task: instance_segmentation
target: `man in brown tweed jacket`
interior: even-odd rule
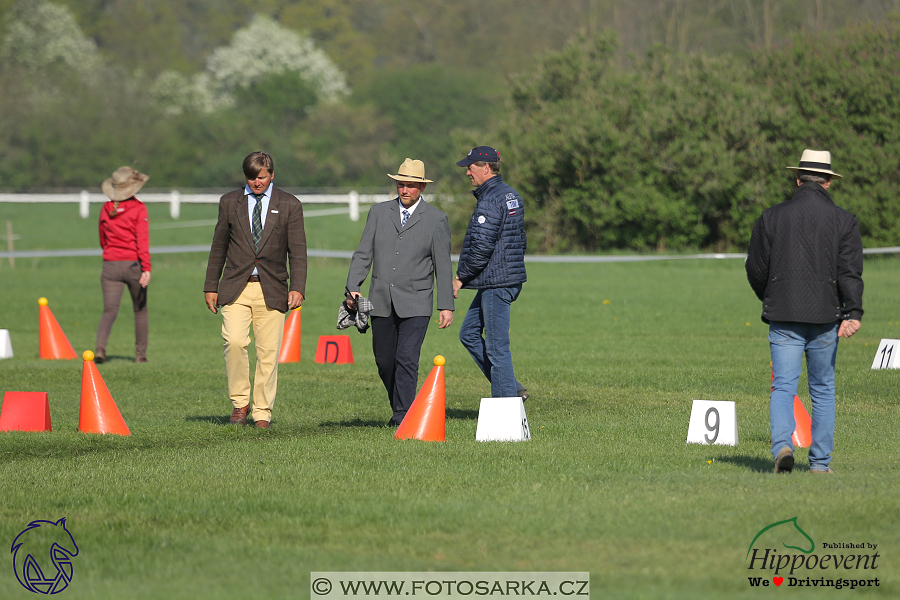
[[[273,186],[274,162],[270,156],[262,152],[253,152],[244,159],[243,171],[248,184],[242,189],[227,193],[219,200],[219,212],[210,252],[204,288],[206,305],[214,314],[221,308],[223,319],[222,331],[229,396],[233,405],[230,423],[245,424],[251,407],[248,348],[250,340],[249,329],[253,325],[257,356],[252,412],[256,427],[268,429],[277,389],[277,359],[282,340],[285,312],[299,307],[304,299],[307,270],[307,254],[302,205],[296,197]]]

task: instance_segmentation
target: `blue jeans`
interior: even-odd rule
[[[827,324],[813,324],[790,322],[770,322],[769,339],[772,361],[773,374],[772,391],[770,397],[770,421],[773,458],[785,446],[792,448],[791,437],[796,425],[793,414],[793,399],[797,392],[803,354],[806,354],[809,391],[812,403],[812,440],[809,452],[810,470],[828,470],[833,449],[835,418],[835,365],[840,321]]]
[[[462,323],[459,335],[460,340],[491,384],[491,397],[515,397],[519,395],[518,391],[524,387],[515,379],[512,361],[509,336],[511,305],[518,297],[522,287],[521,284],[510,287],[479,289]]]

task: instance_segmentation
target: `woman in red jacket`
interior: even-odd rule
[[[95,362],[99,364],[106,361],[106,347],[125,287],[129,289],[133,303],[135,322],[135,363],[147,362],[146,354],[148,339],[147,287],[151,277],[151,261],[149,251],[148,216],[146,208],[134,195],[150,177],[126,166],[118,169],[100,185],[104,193],[110,200],[102,207],[99,224],[100,244],[103,250],[103,267],[101,276],[104,310],[98,328],[96,341]]]

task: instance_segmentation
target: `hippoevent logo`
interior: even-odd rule
[[[778,587],[826,587],[855,589],[859,587],[880,586],[880,581],[872,571],[878,568],[878,544],[867,542],[836,542],[822,543],[818,553],[816,543],[809,534],[800,527],[796,517],[773,523],[762,528],[751,541],[745,559],[749,570],[757,572],[747,578],[751,587],[767,587],[771,585]]]
[[[62,518],[55,522],[40,520],[31,522],[23,531],[18,534],[12,544],[13,564],[15,574],[20,584],[31,592],[43,594],[56,594],[65,589],[72,580],[73,571],[72,559],[78,554],[78,548],[71,534],[66,527],[66,518]]]

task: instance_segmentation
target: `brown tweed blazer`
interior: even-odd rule
[[[231,303],[241,294],[255,265],[258,270],[262,290],[268,306],[281,312],[288,311],[288,291],[299,291],[304,297],[307,272],[307,253],[302,204],[296,197],[277,188],[273,188],[260,245],[260,251],[256,252],[253,241],[248,208],[248,200],[242,188],[220,197],[218,219],[213,236],[203,292],[217,292],[219,307]]]

